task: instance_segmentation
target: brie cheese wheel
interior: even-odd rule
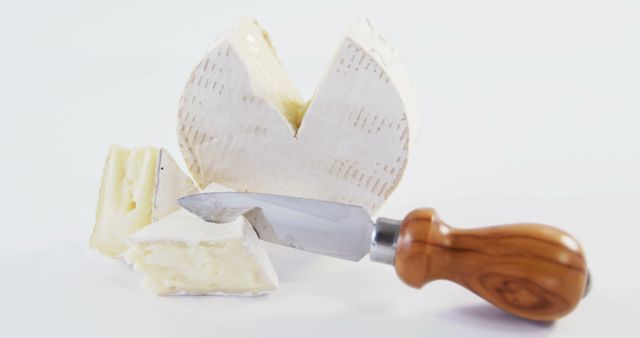
[[[397,186],[407,163],[409,136],[408,116],[412,107],[407,77],[398,62],[394,51],[364,18],[348,32],[311,100],[303,100],[283,69],[266,32],[254,21],[245,19],[219,40],[194,69],[180,99],[177,130],[180,147],[190,172],[201,187],[215,181],[236,190],[291,195],[361,205],[370,212],[376,210]]]
[[[180,210],[142,229],[129,238],[130,248],[124,255],[125,259],[135,270],[145,274],[143,285],[154,293],[161,295],[243,295],[250,296],[263,294],[275,290],[278,286],[277,276],[260,240],[250,223],[242,216],[229,223],[213,223],[204,221],[184,209]],[[224,187],[217,185],[208,188],[204,191],[230,191]]]
[[[179,209],[176,199],[198,191],[197,187],[187,175],[183,173],[169,153],[164,149],[148,146],[129,149],[119,146],[111,146],[104,167],[100,190],[96,215],[96,221],[90,241],[91,247],[108,256],[117,257],[121,255],[127,247],[125,239],[141,228]]]

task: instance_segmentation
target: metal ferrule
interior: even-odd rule
[[[394,265],[397,240],[400,230],[401,221],[387,218],[378,218],[376,222],[371,236],[370,251],[370,259],[375,262],[379,262]]]

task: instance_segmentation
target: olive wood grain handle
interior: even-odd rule
[[[416,209],[407,215],[401,224],[396,247],[395,266],[398,276],[409,285],[418,288],[433,280],[444,279],[458,283],[493,304],[515,315],[529,319],[543,321],[554,320],[567,314],[575,308],[587,289],[588,273],[582,249],[576,240],[565,232],[549,226],[537,224],[514,224],[467,230],[453,228],[442,222],[433,209]]]

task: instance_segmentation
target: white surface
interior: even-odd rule
[[[640,42],[639,1],[474,1],[356,2],[341,6],[337,2],[214,1],[167,3],[119,1],[92,3],[65,1],[3,4],[0,14],[0,84],[2,121],[0,125],[2,226],[0,241],[0,337],[185,337],[238,336],[451,337],[564,337],[639,336],[637,324],[640,288],[637,258],[640,200]],[[256,16],[270,32],[285,65],[305,96],[309,96],[354,15],[364,12],[398,49],[412,75],[421,119],[419,138],[402,184],[379,214],[398,218],[414,206],[434,206],[450,224],[465,227],[528,220],[558,225],[574,234],[584,245],[595,280],[592,294],[569,316],[549,326],[516,319],[490,307],[467,291],[447,282],[436,282],[418,291],[404,286],[389,267],[364,261],[355,264],[269,246],[269,250],[281,280],[281,289],[273,295],[253,299],[206,297],[154,297],[139,287],[140,278],[121,264],[92,252],[86,247],[94,217],[100,173],[109,143],[163,145],[178,155],[174,126],[179,95],[192,67],[215,37],[242,15]]]

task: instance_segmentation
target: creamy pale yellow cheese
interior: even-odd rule
[[[143,285],[154,293],[161,295],[174,294],[217,295],[257,295],[276,290],[278,283],[278,279],[262,245],[251,225],[243,216],[232,222],[220,224],[206,222],[185,210],[180,210],[152,224],[138,232],[129,239],[130,247],[123,258],[137,270],[145,275]]]
[[[119,146],[111,146],[104,167],[96,215],[96,221],[90,241],[91,247],[106,255],[113,257],[120,256],[127,247],[125,239],[148,224],[179,208],[175,200],[198,190],[194,184],[179,168],[166,150],[148,146],[129,149]]]
[[[233,48],[243,59],[249,76],[252,80],[253,90],[266,100],[269,104],[279,111],[282,116],[288,121],[291,133],[295,134],[300,125],[307,106],[306,101],[302,98],[297,89],[284,70],[272,44],[268,33],[254,20],[244,18],[235,28],[230,35],[229,40]]]
[[[261,276],[261,271],[258,263],[246,249],[241,238],[229,241],[214,243],[199,243],[191,245],[174,242],[156,242],[136,244],[126,258],[132,262],[136,270],[144,273],[148,276],[144,279],[144,286],[156,294],[213,294],[217,293],[232,294],[258,294],[275,289],[275,285]]]

